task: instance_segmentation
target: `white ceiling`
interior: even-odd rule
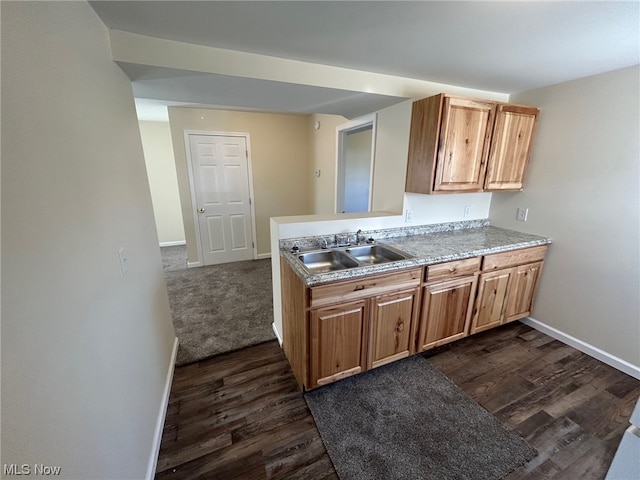
[[[599,1],[541,2],[467,1],[377,2],[362,1],[256,2],[234,1],[96,1],[90,3],[107,27],[165,39],[386,74],[503,93],[514,93],[630,66],[640,63],[640,2]],[[278,82],[248,81],[235,85],[236,93],[229,93],[230,79],[214,79],[174,74],[171,81],[188,90],[190,81],[194,92],[199,91],[194,85],[203,82],[227,85],[209,91],[210,98],[206,100],[173,98],[190,102],[230,104],[223,97],[243,98],[239,91],[250,92],[253,97],[268,96],[275,100],[291,85],[271,85]],[[314,103],[342,101],[344,96],[357,103],[356,92],[321,90],[310,103],[294,108],[314,108]],[[145,81],[149,92],[151,83],[162,81],[162,72],[155,71],[157,77]],[[305,87],[298,92],[303,98],[314,87]],[[265,106],[277,110],[294,111],[287,106],[281,108]],[[133,88],[146,90],[140,80]],[[381,103],[390,102],[393,98],[380,98]]]

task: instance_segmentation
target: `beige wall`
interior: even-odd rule
[[[168,122],[140,121],[139,125],[147,173],[153,206],[157,232],[160,244],[166,243],[185,242],[183,221],[178,188],[177,176],[170,129]]]
[[[540,106],[541,113],[527,186],[522,193],[494,194],[489,218],[496,225],[551,236],[554,241],[545,264],[533,318],[634,365],[640,367],[640,310],[638,295],[640,290],[639,233],[639,197],[640,67],[629,68],[512,96],[512,101]],[[529,219],[525,223],[515,221],[517,207],[529,208]]]
[[[196,236],[186,160],[184,137],[184,130],[249,133],[250,153],[253,171],[254,203],[256,216],[257,244],[258,255],[268,255],[270,251],[270,217],[305,214],[310,213],[309,200],[309,186],[308,115],[262,113],[176,107],[168,107],[169,114],[187,244],[189,262],[197,262]]]
[[[62,467],[61,478],[140,479],[148,475],[166,380],[170,367],[174,337],[130,81],[111,59],[107,31],[87,2],[2,2],[2,241],[1,464],[42,464]],[[122,277],[117,256],[119,248],[127,249],[129,273]]]

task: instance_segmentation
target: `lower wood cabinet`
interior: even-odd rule
[[[324,385],[361,372],[407,357],[415,352],[415,330],[417,326],[419,287],[408,290],[378,295],[355,302],[340,303],[332,306],[313,309],[309,310],[310,326],[310,349],[309,388]],[[351,282],[345,282],[346,291],[352,291]],[[419,284],[420,275],[415,275],[414,283]],[[404,273],[400,278],[406,277]]]
[[[540,276],[547,246],[540,246],[454,261],[418,268],[307,287],[283,259],[281,263],[283,327],[283,347],[299,385],[304,388],[312,389],[459,339],[529,315]]]
[[[407,357],[415,352],[415,329],[417,324],[418,310],[419,305],[418,301],[419,289],[411,290],[397,293],[378,296],[372,299],[371,326],[369,337],[368,359],[367,366],[370,369]]]
[[[471,276],[433,284],[424,287],[419,337],[419,344],[418,349],[421,351],[451,342],[468,335],[472,312],[473,301],[476,288],[477,276]]]
[[[422,305],[420,317],[420,328],[418,338],[418,351],[426,350],[468,336],[472,314],[472,310],[477,282],[477,275],[480,269],[481,257],[473,257],[427,266],[422,298]]]
[[[509,322],[521,318],[528,316],[531,312],[535,292],[537,288],[542,269],[543,261],[519,266],[513,268],[511,275],[511,285],[508,296],[505,317],[505,322]]]
[[[482,274],[480,277],[472,328],[470,333],[475,333],[501,325],[503,322],[510,279],[511,279],[511,269]]]
[[[365,347],[364,340],[366,336],[366,301],[360,301],[351,303],[313,310],[310,313],[310,331],[311,343],[310,348],[310,361],[311,386],[322,385],[362,372],[366,369]]]
[[[474,309],[473,319],[470,334],[476,333],[528,316],[531,312],[534,297],[539,280],[547,247],[543,246],[490,255],[484,257]]]

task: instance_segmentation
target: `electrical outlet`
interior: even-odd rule
[[[466,205],[464,208],[464,216],[465,218],[470,216],[471,212],[471,207],[470,205]]]
[[[519,208],[518,207],[516,220],[521,221],[527,221],[528,213],[528,208]]]
[[[407,209],[405,215],[405,223],[411,223],[413,218],[413,213],[411,209]]]

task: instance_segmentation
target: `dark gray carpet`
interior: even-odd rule
[[[258,344],[275,338],[272,328],[273,318],[271,269],[271,259],[265,259],[178,270],[165,270],[165,276],[174,326],[179,343],[176,365],[183,365],[215,355]]]
[[[478,480],[501,479],[511,471],[536,456],[537,452],[520,437],[500,424],[495,418],[470,398],[421,356],[417,355],[309,392],[305,396],[328,452],[341,480],[392,480],[397,479]]]

